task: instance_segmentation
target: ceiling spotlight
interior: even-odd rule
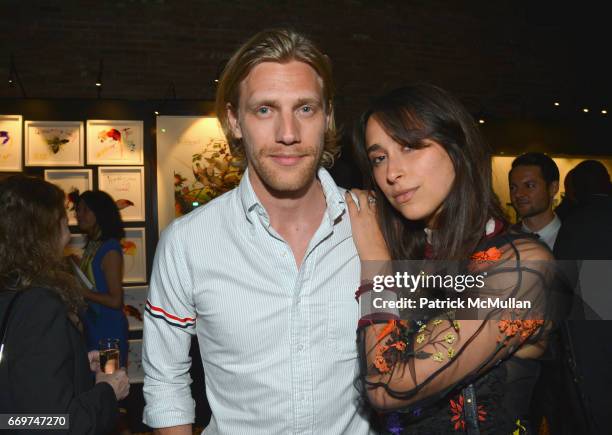
[[[154,111],[155,116],[156,115],[159,115],[159,111],[155,110],[157,111]]]
[[[98,87],[101,87],[102,85],[103,84],[99,81],[98,81],[94,84]]]
[[[214,82],[217,83],[220,81],[218,79],[214,79]]]
[[[606,109],[602,109],[601,112],[601,114],[606,115],[608,114],[606,113],[608,113]]]
[[[589,109],[588,108],[584,108],[581,110],[585,113],[588,113],[589,111]]]
[[[554,102],[554,106],[558,107],[559,105],[560,107],[560,103],[558,102]]]
[[[485,120],[481,118],[477,121],[481,124],[484,124],[485,122]]]

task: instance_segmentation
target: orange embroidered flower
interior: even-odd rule
[[[386,327],[381,331],[377,337],[377,341],[383,340],[382,339],[393,332],[396,328],[396,320],[389,320]]]
[[[378,369],[380,373],[386,373],[390,371],[390,368],[389,368],[385,359],[382,355],[377,355],[374,360],[374,364],[377,369]]]
[[[389,347],[393,347],[399,351],[402,352],[406,349],[406,343],[401,341],[397,341],[397,342],[390,344]]]
[[[518,334],[520,334],[520,341],[523,342],[533,334],[538,328],[544,324],[544,320],[499,320],[498,325],[499,331],[505,334],[505,337],[498,337],[498,342],[505,340]]]
[[[497,247],[492,247],[485,251],[480,251],[473,254],[471,258],[477,261],[495,261],[501,259],[502,253]]]

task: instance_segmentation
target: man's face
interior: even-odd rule
[[[240,84],[239,108],[228,107],[229,120],[235,136],[243,141],[252,183],[262,185],[268,190],[277,194],[291,194],[306,188],[314,179],[323,148],[325,131],[328,120],[328,115],[325,110],[321,81],[315,70],[307,64],[297,61],[291,61],[287,63],[265,62],[255,66]]]
[[[518,166],[511,170],[509,180],[511,201],[519,216],[523,219],[535,216],[545,212],[551,209],[552,201],[558,190],[558,182],[552,182],[549,187],[543,177],[541,170],[538,166],[529,165],[527,166]]]

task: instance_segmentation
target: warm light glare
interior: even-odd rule
[[[214,82],[217,83],[220,81],[217,79],[215,79]]]
[[[94,84],[98,87],[101,87],[102,85],[102,83],[100,82],[96,82],[96,84]]]
[[[166,131],[165,127],[164,129],[163,127],[161,130],[162,133],[165,133]]]
[[[558,107],[559,105],[560,107],[560,103],[558,102],[554,102],[554,105]]]
[[[158,111],[154,111],[155,116],[156,115],[159,115],[159,112]]]
[[[589,111],[589,109],[588,108],[584,108],[582,109],[584,113],[588,113]]]
[[[608,114],[606,113],[608,113],[606,109],[602,109],[601,112],[601,114],[606,115]]]
[[[477,121],[481,124],[484,124],[485,122],[485,120],[484,119],[480,119]]]

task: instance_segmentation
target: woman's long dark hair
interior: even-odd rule
[[[100,239],[104,241],[112,238],[121,239],[125,237],[125,233],[119,210],[115,202],[109,194],[103,191],[85,191],[79,197],[94,214],[96,218],[96,222],[100,230],[101,234]]]
[[[435,230],[432,242],[435,259],[464,260],[470,256],[483,236],[487,220],[492,217],[507,222],[497,197],[493,191],[492,184],[491,153],[485,144],[471,115],[458,100],[445,91],[435,86],[426,84],[416,84],[394,90],[374,100],[361,117],[356,127],[354,140],[355,154],[364,176],[365,188],[376,192],[377,198],[385,198],[376,202],[381,228],[392,258],[399,260],[424,258],[426,237],[424,230],[425,222],[408,220],[393,208],[375,182],[371,165],[366,151],[365,134],[368,120],[374,117],[390,137],[400,145],[418,149],[426,147],[425,139],[435,141],[443,147],[451,159],[455,173],[455,178],[449,194],[444,201],[435,221]]]
[[[57,292],[72,313],[76,314],[84,304],[79,286],[58,250],[61,237],[61,221],[67,217],[64,206],[65,194],[60,188],[41,179],[22,175],[16,175],[0,182],[0,291],[9,290],[19,291],[34,287],[50,288]]]

